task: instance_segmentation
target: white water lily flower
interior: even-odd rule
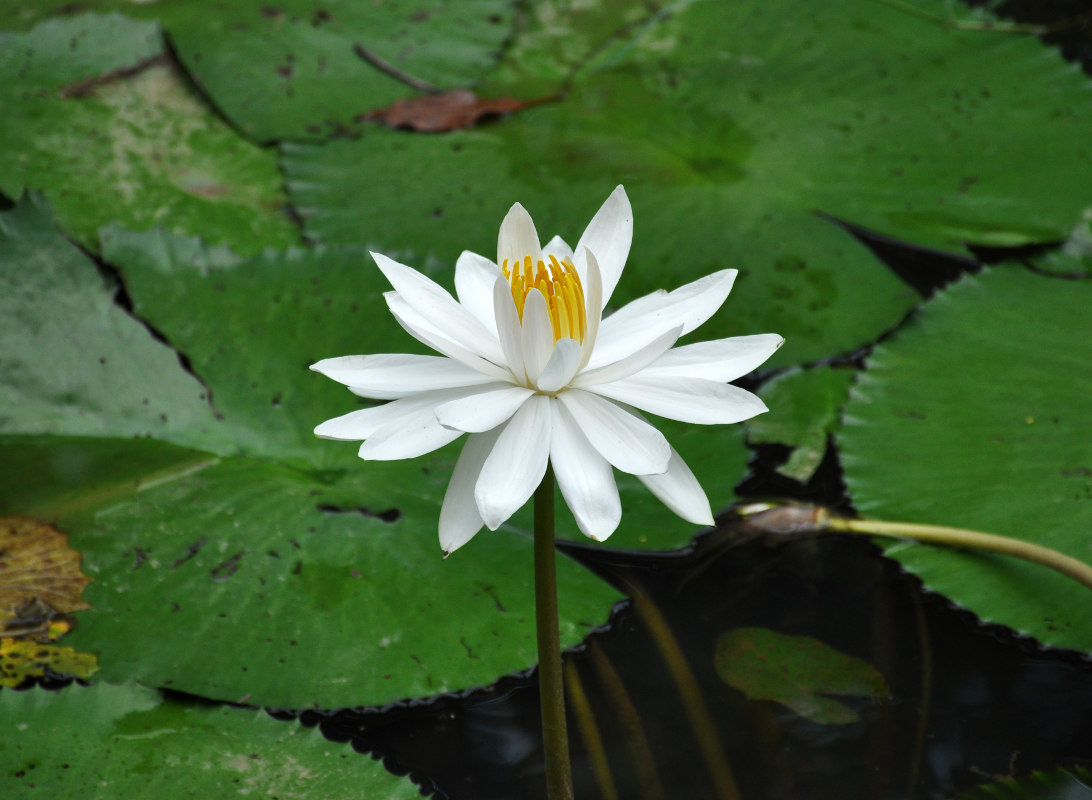
[[[497,261],[464,251],[455,265],[456,298],[415,270],[377,253],[371,254],[394,290],[384,295],[392,314],[409,334],[442,355],[378,354],[325,359],[311,367],[364,397],[391,401],[326,421],[314,430],[319,437],[360,442],[360,458],[387,461],[423,455],[469,433],[446,493],[439,521],[439,539],[445,556],[470,540],[483,525],[495,530],[529,499],[551,463],[564,498],[583,534],[600,541],[608,537],[620,523],[621,506],[612,468],[635,475],[674,513],[695,524],[714,524],[708,501],[692,472],[665,439],[637,410],[698,425],[736,423],[768,410],[759,397],[727,383],[761,365],[784,341],[776,334],[743,336],[674,347],[676,340],[704,323],[725,301],[738,271],[722,270],[670,292],[658,291],[636,300],[604,318],[603,312],[623,271],[632,240],[632,209],[623,188],[618,186],[595,215],[573,250],[557,236],[543,248],[531,218],[518,202],[500,224]]]

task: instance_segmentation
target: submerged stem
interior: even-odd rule
[[[573,794],[565,712],[559,633],[554,538],[554,479],[552,468],[548,466],[542,481],[534,495],[534,556],[537,636],[539,664],[540,703],[548,796],[549,800],[572,800]]]

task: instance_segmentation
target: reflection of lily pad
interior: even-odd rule
[[[844,654],[813,638],[787,635],[763,628],[739,628],[721,635],[716,644],[715,663],[718,674],[726,683],[742,692],[751,700],[772,700],[788,707],[801,716],[820,724],[848,724],[859,721],[858,712],[828,695],[879,699],[889,694],[884,678],[874,666],[858,658]]]
[[[747,422],[747,439],[752,444],[778,443],[790,446],[793,450],[787,461],[776,470],[780,473],[799,482],[806,482],[820,465],[826,452],[828,438],[837,428],[841,408],[846,399],[849,385],[855,374],[853,370],[824,367],[805,370],[793,370],[777,376],[763,385],[759,393],[771,411]]]
[[[293,798],[309,800],[350,797],[414,800],[420,797],[417,785],[388,773],[380,762],[353,752],[348,744],[331,744],[317,730],[275,721],[263,712],[224,706],[189,705],[142,687],[100,685],[89,689],[73,686],[61,692],[0,692],[0,717],[5,723],[4,745],[0,750],[0,795],[7,797],[39,796],[62,800],[96,797],[134,798],[177,797],[183,785],[187,796],[206,797],[244,796]]]
[[[839,438],[847,482],[857,509],[865,516],[970,528],[1030,540],[1092,564],[1092,419],[1087,412],[1092,389],[1092,282],[1044,277],[1016,267],[997,267],[977,277],[967,277],[927,303],[896,335],[876,348],[850,397]],[[1014,559],[890,540],[881,546],[928,585],[989,621],[1000,622],[1053,645],[1092,651],[1092,625],[1088,589],[1043,567]]]

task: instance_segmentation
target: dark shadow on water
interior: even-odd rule
[[[718,755],[730,768],[744,798],[944,798],[987,781],[1060,765],[1092,764],[1092,669],[1075,654],[1044,650],[997,627],[985,627],[938,596],[928,594],[868,542],[831,536],[811,539],[753,538],[730,516],[685,554],[669,556],[627,553],[595,547],[566,548],[575,558],[658,608],[686,658],[719,741]],[[302,713],[303,724],[318,725],[327,736],[383,758],[389,767],[454,800],[500,800],[544,797],[534,673],[465,695],[386,713],[353,710]],[[707,763],[659,643],[631,602],[620,608],[610,628],[568,654],[599,731],[617,798],[718,798]],[[861,722],[844,725],[813,724],[772,701],[751,701],[719,680],[712,657],[718,635],[744,625],[815,638],[843,652],[869,661],[884,674],[892,696],[881,701],[840,698],[858,712]],[[569,712],[577,798],[605,798],[573,708]]]

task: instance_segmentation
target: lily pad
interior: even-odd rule
[[[422,91],[411,84],[447,90],[472,85],[496,62],[513,30],[516,3],[511,0],[384,0],[362,3],[351,0],[233,0],[162,0],[152,3],[123,0],[88,0],[78,5],[83,10],[112,11],[160,25],[170,38],[172,49],[197,85],[240,132],[260,142],[282,139],[319,140],[360,128],[360,115]],[[44,0],[29,11],[22,2],[7,10],[10,27],[23,27],[43,14],[68,12],[72,3]]]
[[[0,191],[13,198],[30,189],[43,191],[55,207],[61,226],[84,246],[95,248],[97,228],[114,220],[137,230],[163,224],[176,231],[199,233],[211,242],[232,242],[240,252],[255,252],[263,246],[285,245],[298,240],[297,230],[284,210],[285,201],[274,155],[239,138],[194,91],[166,54],[159,26],[119,16],[87,14],[71,18],[45,20],[26,33],[0,32],[0,138],[5,142],[5,157],[0,164]]]
[[[856,507],[863,516],[961,527],[1005,535],[1045,545],[1091,564],[1092,494],[1092,423],[1084,410],[1092,393],[1092,328],[1088,312],[1092,299],[1092,282],[1045,277],[1013,266],[1002,266],[963,280],[927,303],[895,336],[875,349],[851,394],[839,440],[847,483]],[[922,578],[927,587],[972,610],[984,620],[1001,623],[1052,645],[1092,651],[1092,618],[1086,612],[1089,589],[1047,569],[1011,558],[890,540],[882,543],[887,553]]]
[[[828,439],[837,429],[841,408],[846,400],[849,386],[855,374],[853,370],[823,367],[806,370],[791,370],[775,377],[763,385],[758,393],[771,410],[747,422],[747,439],[752,444],[778,443],[790,446],[792,451],[787,461],[777,468],[777,472],[800,482],[806,482],[820,465],[826,452]]]
[[[318,800],[348,796],[390,800],[415,800],[421,796],[416,784],[388,773],[379,762],[353,752],[349,745],[327,742],[317,730],[273,720],[260,710],[191,704],[161,697],[159,692],[134,685],[100,685],[89,689],[73,686],[61,692],[0,692],[0,712],[6,724],[4,748],[0,749],[0,792],[6,797],[48,796],[57,800],[95,796],[130,797],[177,796],[179,785],[196,796],[221,796],[225,793]]]
[[[857,722],[861,719],[855,710],[829,695],[878,699],[890,694],[882,674],[872,665],[861,659],[847,655],[811,637],[791,636],[763,628],[738,628],[721,635],[716,642],[715,667],[724,682],[743,693],[751,700],[772,700],[786,706],[804,718],[820,724],[841,725]]]
[[[464,249],[492,253],[497,221],[515,197],[530,209],[545,231],[574,237],[597,203],[618,181],[626,184],[635,209],[634,250],[616,297],[619,302],[729,266],[742,270],[736,291],[746,302],[709,322],[701,334],[714,336],[777,331],[788,339],[771,364],[807,363],[855,349],[893,327],[920,299],[845,231],[813,213],[819,211],[897,238],[950,251],[962,251],[966,243],[1012,245],[1063,240],[1087,205],[1086,183],[1076,178],[1092,169],[1088,80],[1031,37],[952,30],[871,0],[808,5],[780,2],[679,3],[641,24],[625,24],[557,102],[521,112],[488,127],[435,138],[380,130],[322,146],[285,145],[282,159],[289,191],[311,241],[370,244],[385,249],[412,246],[447,265]],[[541,60],[530,48],[524,67],[506,61],[498,91],[517,93],[518,80],[539,87],[531,76]],[[579,18],[575,8],[560,7],[553,28],[575,29]],[[529,26],[516,36],[511,53],[521,52],[521,36],[536,36]],[[947,6],[938,0],[921,5],[944,15]]]
[[[3,278],[16,313],[2,315],[0,349],[23,376],[3,426],[0,495],[6,513],[36,513],[65,529],[93,581],[84,598],[91,606],[65,643],[98,656],[104,680],[139,680],[217,699],[290,707],[373,705],[490,683],[500,675],[526,668],[535,662],[531,539],[512,529],[479,536],[473,548],[443,562],[436,536],[440,503],[458,451],[452,447],[415,462],[363,464],[352,448],[313,438],[312,427],[353,403],[353,396],[306,369],[325,352],[392,349],[385,339],[407,339],[399,327],[370,325],[379,302],[357,251],[267,253],[248,260],[163,233],[107,236],[107,250],[119,260],[137,312],[188,356],[189,375],[176,355],[112,301],[113,290],[90,261],[55,232],[43,208],[28,199],[0,218]],[[567,647],[605,620],[618,594],[567,557],[558,562],[562,636]],[[94,347],[107,341],[105,366]],[[64,323],[41,324],[52,313]]]

